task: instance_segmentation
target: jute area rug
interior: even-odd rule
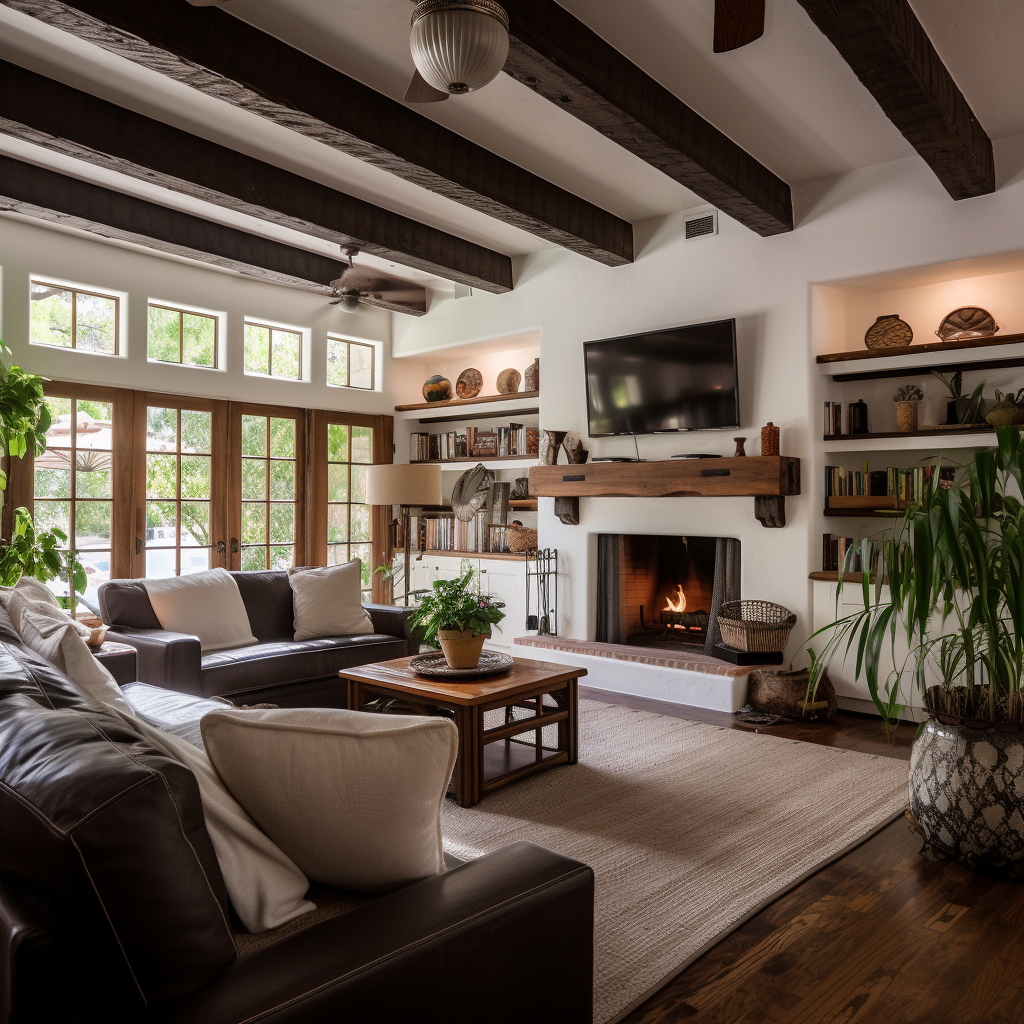
[[[908,767],[907,762],[764,735],[705,725],[586,700],[580,702],[580,764],[557,768],[500,789],[469,810],[445,800],[442,823],[446,850],[461,858],[472,858],[515,841],[528,840],[589,864],[596,873],[595,974],[595,1024],[618,1021],[696,958],[771,901],[899,816],[907,805]]]

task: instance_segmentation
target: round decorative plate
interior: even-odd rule
[[[496,387],[499,394],[513,394],[518,392],[521,381],[521,375],[519,371],[513,368],[507,368],[499,373],[497,378]]]
[[[448,401],[452,396],[452,389],[451,382],[440,374],[436,374],[428,379],[423,386],[422,393],[427,402]]]
[[[978,307],[965,306],[955,310],[946,316],[935,333],[944,342],[966,339],[993,337],[999,329],[993,316],[987,311]]]
[[[478,678],[499,674],[510,670],[514,664],[513,659],[507,655],[491,651],[483,651],[477,667],[469,669],[454,669],[449,666],[443,652],[421,655],[413,659],[408,667],[417,674],[429,678],[472,681]]]
[[[483,378],[481,372],[474,368],[468,368],[459,375],[456,384],[456,394],[459,399],[470,399],[476,397],[481,391],[483,384]]]

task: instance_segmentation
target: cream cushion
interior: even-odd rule
[[[145,587],[155,614],[163,629],[197,637],[200,641],[203,654],[226,649],[253,645],[258,642],[252,631],[240,592],[234,578],[223,567],[191,574],[163,579],[145,579],[138,581]]]
[[[328,637],[373,634],[372,621],[361,604],[361,561],[356,559],[336,566],[295,568],[288,572],[293,595],[294,639],[298,641]]]
[[[353,891],[380,892],[393,890],[444,870],[440,812],[457,756],[457,730],[453,722],[443,718],[386,715],[331,709],[236,710],[210,712],[202,718],[201,727],[206,752],[229,791],[265,833],[297,864],[312,881]]]

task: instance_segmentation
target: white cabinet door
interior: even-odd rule
[[[492,638],[485,642],[485,647],[505,653],[510,653],[511,643],[515,637],[523,635],[525,628],[525,562],[508,562],[497,560],[481,559],[481,573],[482,589],[504,603],[505,618],[499,623],[500,629],[492,630]]]

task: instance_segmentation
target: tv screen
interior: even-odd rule
[[[584,344],[590,437],[733,428],[739,427],[739,401],[736,356],[735,320],[730,319]]]

